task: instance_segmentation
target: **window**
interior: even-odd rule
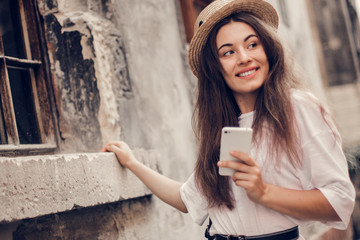
[[[0,155],[39,153],[53,151],[56,147],[54,132],[53,115],[51,111],[51,103],[48,91],[50,87],[45,79],[47,77],[45,64],[47,61],[45,50],[41,37],[43,33],[38,24],[40,20],[39,14],[36,10],[36,1],[30,0],[0,0],[0,109]]]
[[[194,27],[195,21],[200,12],[210,3],[214,0],[179,0],[180,2],[181,9],[182,13],[182,17],[184,26],[185,33],[187,42],[189,43],[194,33]]]

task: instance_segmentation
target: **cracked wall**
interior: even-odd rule
[[[184,64],[185,46],[182,39],[176,1],[158,0],[36,0],[44,23],[56,109],[59,124],[60,140],[57,152],[59,159],[44,156],[44,163],[34,160],[33,168],[28,166],[29,162],[13,166],[21,179],[10,175],[8,180],[0,178],[12,190],[11,197],[14,206],[8,208],[14,210],[0,226],[0,238],[7,239],[182,239],[197,239],[203,235],[203,229],[196,226],[189,216],[181,213],[154,197],[143,197],[142,192],[148,192],[144,185],[136,182],[130,172],[111,167],[109,158],[101,165],[102,154],[98,154],[104,143],[113,140],[124,140],[152,165],[156,162],[157,170],[174,179],[184,181],[191,174],[196,158],[196,145],[191,125],[192,104],[190,95],[193,91],[189,71]],[[76,156],[89,153],[97,155],[96,161]],[[23,201],[24,215],[18,214],[19,200],[29,198]],[[13,182],[24,184],[23,191],[13,189]],[[70,156],[71,161],[62,161],[64,154]],[[7,167],[7,159],[1,159],[0,163]],[[135,199],[126,200],[120,196],[130,196]],[[96,180],[96,188],[90,184]],[[7,213],[7,207],[0,210]],[[23,194],[25,190],[32,193]],[[119,189],[120,195],[114,189]]]
[[[104,205],[97,208],[83,209],[75,210],[68,212],[23,221],[19,226],[13,237],[14,240],[62,239],[111,240],[142,239],[149,239],[147,235],[149,231],[154,234],[153,228],[155,224],[147,220],[151,214],[151,210],[152,206],[150,197],[140,199],[125,201],[114,204]],[[157,234],[153,237],[159,237]],[[138,231],[140,227],[142,230]]]
[[[129,74],[125,45],[114,19],[114,4],[110,1],[50,1],[39,1],[40,11],[44,18],[49,54],[54,81],[53,86],[55,90],[56,105],[59,119],[60,141],[60,152],[91,152],[98,151],[100,146],[106,141],[120,139],[121,130],[119,105],[123,98],[130,99],[134,96]]]
[[[49,43],[54,45],[53,61],[58,68],[56,70],[56,80],[55,87],[57,94],[57,105],[59,114],[60,130],[60,137],[65,146],[70,144],[77,151],[86,151],[88,147],[93,148],[101,144],[99,123],[97,116],[99,111],[100,101],[99,91],[97,86],[98,82],[95,73],[94,61],[92,57],[87,58],[83,51],[86,47],[92,50],[93,44],[93,38],[91,32],[88,28],[82,29],[84,32],[72,28],[76,28],[75,24],[67,17],[63,22],[62,27],[54,14],[50,14],[45,17]],[[81,144],[86,142],[86,145]]]

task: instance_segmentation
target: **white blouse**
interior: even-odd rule
[[[297,90],[292,93],[292,100],[300,138],[300,146],[303,154],[302,167],[294,167],[286,155],[282,153],[280,167],[275,168],[273,160],[267,159],[266,137],[260,144],[259,149],[252,146],[250,154],[261,168],[262,177],[264,182],[291,189],[304,190],[319,189],[330,203],[340,217],[341,221],[333,222],[323,222],[328,226],[340,229],[346,229],[353,210],[355,199],[355,190],[349,177],[347,162],[342,150],[340,135],[330,118],[326,118],[328,125],[324,120],[317,103],[317,99],[311,94]],[[207,208],[207,202],[197,187],[194,181],[193,173],[180,189],[181,198],[185,204],[190,215],[197,224],[202,225],[209,215],[213,223],[209,234],[254,235],[270,233],[291,228],[297,225],[303,226],[310,221],[297,219],[277,212],[249,200],[245,190],[237,186],[231,181],[233,193],[236,202],[233,210],[214,208]],[[243,114],[239,117],[239,127],[252,127],[254,112]]]

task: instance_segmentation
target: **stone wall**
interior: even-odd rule
[[[193,81],[185,65],[186,53],[177,7],[177,1],[161,0],[36,0],[43,20],[52,76],[51,83],[53,87],[59,126],[59,144],[56,156],[34,156],[0,159],[0,169],[5,172],[0,175],[1,196],[0,202],[5,202],[0,209],[0,239],[191,239],[202,238],[204,229],[193,223],[189,215],[181,213],[152,196],[147,188],[128,171],[121,168],[112,153],[99,153],[104,143],[113,140],[125,140],[148,165],[175,180],[184,181],[192,173],[196,156],[196,145],[191,125],[193,90]]]

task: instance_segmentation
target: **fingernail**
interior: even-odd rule
[[[223,164],[220,160],[217,164],[218,166],[222,166]]]

